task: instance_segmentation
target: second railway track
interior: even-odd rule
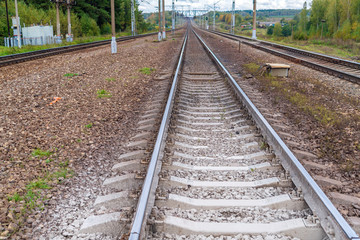
[[[294,62],[314,69],[323,72],[327,73],[357,84],[360,84],[360,63],[346,60],[334,57],[312,52],[307,51],[295,48],[277,44],[265,41],[255,40],[245,37],[217,31],[209,31],[211,33],[237,41],[252,47],[289,60]]]
[[[197,34],[189,31],[188,40],[184,42],[185,55],[181,54],[174,80],[141,194],[130,234],[130,239],[146,238],[151,239],[360,239],[350,227],[301,165],[238,86],[227,71]]]

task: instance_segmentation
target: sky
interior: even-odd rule
[[[232,5],[232,0],[212,0],[208,1],[204,0],[175,0],[175,8],[180,9],[184,8],[184,10],[195,9],[209,9],[211,4],[213,9],[213,4],[216,3],[217,9],[221,11],[230,10]],[[303,6],[305,0],[257,0],[257,9],[301,9]],[[144,12],[152,12],[156,11],[155,6],[159,5],[158,4],[158,0],[138,0],[139,5],[140,3],[139,9]],[[253,0],[235,0],[235,10],[247,10],[252,9]],[[165,4],[166,10],[171,10],[172,0],[165,0]]]

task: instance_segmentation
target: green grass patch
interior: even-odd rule
[[[46,158],[45,163],[49,163],[53,161],[53,159],[47,159]]]
[[[37,179],[39,180],[35,180],[31,182],[27,185],[26,184],[26,188],[29,190],[40,189],[48,189],[52,188],[48,185],[48,182],[44,179]]]
[[[85,128],[88,128],[89,129],[93,127],[93,125],[94,124],[90,123],[86,125],[85,124]]]
[[[110,93],[103,89],[99,90],[97,92],[97,97],[100,98],[109,98],[113,96],[110,94]]]
[[[52,155],[53,153],[49,151],[45,151],[41,149],[35,149],[34,151],[33,149],[32,156],[35,157],[48,157]]]
[[[153,68],[143,67],[145,68],[142,68],[138,71],[146,75],[150,75],[152,72],[157,71]]]
[[[111,82],[115,82],[117,80],[114,78],[106,78],[106,81]]]
[[[259,70],[260,66],[258,64],[254,63],[247,63],[249,64],[245,64],[243,65],[247,71],[253,74],[257,72]]]
[[[66,77],[70,77],[69,78],[80,75],[76,73],[67,73],[62,76]]]
[[[8,201],[11,201],[18,202],[23,200],[23,197],[18,194],[19,193],[15,193],[11,196],[8,196]]]

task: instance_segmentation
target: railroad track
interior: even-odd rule
[[[338,77],[357,84],[360,84],[360,63],[346,60],[313,52],[303,50],[274,43],[259,40],[255,40],[247,37],[229,34],[229,33],[207,30],[208,32],[234,40],[239,41],[242,43],[257,49],[268,52],[274,55],[276,55],[306,66]]]
[[[166,106],[137,207],[129,239],[145,238],[150,239],[359,239],[359,238],[261,114],[251,102],[222,64],[196,33],[188,29],[188,33],[185,38]]]
[[[111,40],[103,40],[99,41],[74,45],[67,46],[54,48],[35,51],[5,56],[0,56],[0,67],[15,64],[22,62],[33,60],[50,56],[81,50],[89,48],[97,47],[109,44],[111,43]],[[156,35],[157,33],[153,33],[143,34],[135,36],[128,36],[117,38],[116,41],[119,42],[126,41],[149,36]]]

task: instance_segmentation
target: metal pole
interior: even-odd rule
[[[17,33],[18,47],[21,48],[21,37],[20,28],[21,28],[19,20],[18,11],[18,7],[17,0],[15,0],[15,9],[16,13],[17,29]]]
[[[60,23],[60,19],[59,6],[60,4],[58,0],[56,2],[56,12],[57,28],[57,32],[56,43],[60,43],[62,42],[61,38]]]
[[[166,22],[165,17],[165,0],[162,0],[162,3],[163,7],[162,5],[163,13],[163,17],[162,15],[163,19],[163,24],[162,22],[163,26],[163,39],[166,39],[166,24],[165,20]]]
[[[112,33],[111,50],[112,54],[117,53],[116,35],[115,26],[115,13],[114,0],[111,0],[111,17]]]
[[[158,37],[158,41],[161,41],[162,40],[161,27],[162,26],[161,23],[161,0],[158,0],[158,7],[159,13],[158,11],[159,23],[159,28]]]
[[[233,0],[232,7],[232,11],[231,26],[231,34],[234,34],[235,20],[235,0]]]
[[[215,2],[214,4],[213,17],[213,29],[215,32]]]
[[[253,0],[253,28],[252,35],[252,39],[256,39],[256,0]]]
[[[134,1],[136,0],[131,0],[131,26],[132,36],[135,36],[136,35],[135,30],[136,32],[135,27],[135,10],[133,9],[135,9],[134,5],[135,5]]]
[[[72,34],[71,31],[71,19],[70,12],[71,4],[70,0],[67,0],[67,16],[68,20],[67,18],[68,22],[68,33],[67,40],[68,42],[72,42],[73,40]]]
[[[174,35],[175,27],[175,9],[174,0],[172,2],[172,32]]]
[[[6,12],[7,17],[7,21],[8,35],[9,39],[10,37],[10,26],[9,19],[8,8],[8,4],[7,0],[5,0]]]

